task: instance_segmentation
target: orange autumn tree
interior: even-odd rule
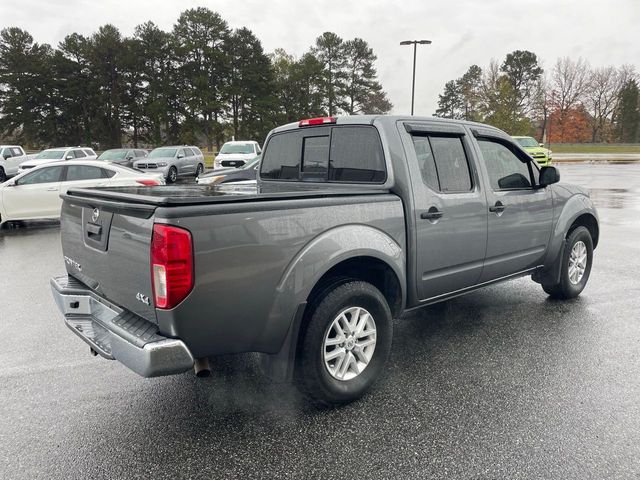
[[[551,112],[548,122],[548,141],[552,143],[580,143],[589,142],[591,138],[589,116],[584,107],[581,105],[562,111],[558,109]]]

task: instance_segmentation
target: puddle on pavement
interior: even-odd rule
[[[640,206],[640,191],[625,189],[620,189],[588,188],[592,200],[597,208],[607,208],[618,209],[638,207]]]

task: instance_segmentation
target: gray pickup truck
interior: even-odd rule
[[[489,284],[528,275],[551,296],[564,299],[578,296],[587,283],[599,234],[598,216],[585,189],[561,183],[555,167],[540,167],[504,132],[486,125],[433,118],[377,116],[310,119],[274,129],[267,138],[259,173],[257,193],[243,194],[200,185],[70,190],[63,198],[61,232],[66,274],[51,280],[54,296],[69,328],[91,346],[91,353],[117,360],[144,377],[181,373],[195,367],[196,373],[207,372],[212,355],[260,352],[266,373],[279,381],[294,381],[305,395],[319,403],[333,405],[355,400],[367,390],[383,370],[392,343],[392,320],[409,310],[455,297]]]

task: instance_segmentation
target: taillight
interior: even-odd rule
[[[140,179],[136,180],[136,182],[142,185],[149,186],[155,186],[160,184],[160,182],[158,180],[154,179]]]
[[[191,233],[187,230],[177,227],[159,224],[154,224],[151,245],[151,265],[152,283],[154,295],[154,303],[157,308],[170,309],[179,304],[191,292],[193,285],[193,254]]]
[[[319,125],[336,123],[336,118],[332,117],[318,117],[316,118],[306,119],[299,121],[299,127]]]

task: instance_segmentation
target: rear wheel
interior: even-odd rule
[[[204,168],[202,164],[198,164],[196,170],[195,177],[198,178],[201,173],[202,175]]]
[[[177,179],[177,171],[176,167],[172,166],[170,168],[166,179],[167,183],[174,183]]]
[[[7,180],[7,176],[5,171],[3,167],[0,167],[0,183],[2,183],[6,181]]]
[[[542,286],[545,292],[554,298],[563,299],[568,299],[577,297],[586,286],[590,273],[593,256],[593,243],[589,230],[585,227],[580,226],[573,230],[566,240],[562,257],[561,273],[559,282],[555,283],[543,283]]]
[[[392,316],[386,300],[380,291],[372,285],[362,281],[350,280],[324,291],[325,296],[316,303],[303,330],[296,372],[296,382],[299,389],[312,401],[320,405],[331,406],[350,402],[362,396],[373,384],[383,369],[390,351],[392,338]]]

